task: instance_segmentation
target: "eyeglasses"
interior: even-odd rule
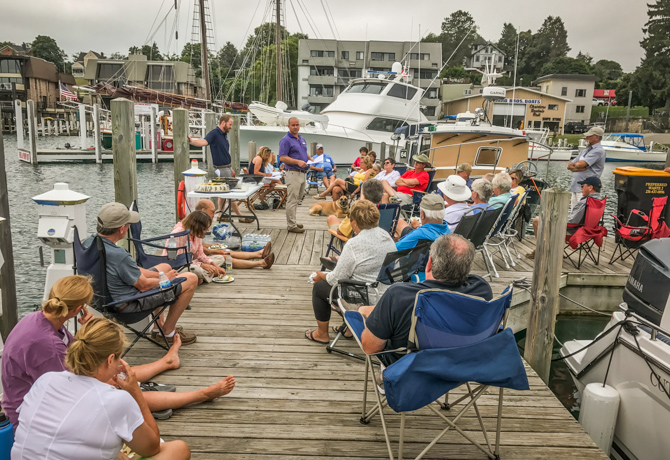
[[[389,161],[385,161],[384,164],[393,164]]]

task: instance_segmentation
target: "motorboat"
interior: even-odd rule
[[[347,88],[329,105],[321,111],[320,115],[328,118],[326,124],[314,118],[314,114],[307,112],[313,119],[301,121],[300,134],[308,144],[315,143],[323,144],[326,152],[339,164],[352,163],[359,155],[359,148],[369,144],[373,150],[379,151],[382,141],[389,147],[394,143],[392,137],[396,128],[419,123],[426,123],[427,119],[419,110],[423,90],[411,84],[410,79],[400,62],[395,62],[390,72],[374,72],[365,77],[352,80]],[[247,117],[247,123],[240,126],[240,144],[245,147],[250,142],[255,142],[257,146],[267,146],[277,153],[280,140],[287,132],[286,127],[278,124],[268,125],[258,125],[251,119]]]
[[[606,161],[612,161],[651,162],[665,162],[667,152],[663,151],[654,151],[646,148],[643,134],[619,133],[612,133],[607,135],[602,139],[601,143],[606,153]]]
[[[560,351],[582,398],[587,385],[593,383],[604,384],[615,389],[619,397],[618,415],[613,415],[614,433],[611,454],[614,459],[667,460],[670,450],[670,438],[665,431],[670,424],[670,238],[651,240],[641,247],[623,292],[623,302],[604,329],[594,340],[573,340],[565,343]],[[606,413],[585,414],[600,417]]]
[[[274,107],[268,105],[262,102],[254,101],[249,106],[249,110],[258,120],[267,125],[288,127],[288,121],[292,118],[297,118],[302,128],[309,124],[319,124],[323,129],[327,128],[329,119],[327,115],[321,114],[317,114],[302,110],[295,110],[291,111],[287,110],[287,105],[282,101],[278,101]]]
[[[548,128],[542,129],[526,129],[525,132],[530,139],[528,147],[528,159],[538,161],[569,161],[572,157],[574,150],[572,147],[562,145],[561,141],[557,147],[548,145],[547,139],[549,132]]]

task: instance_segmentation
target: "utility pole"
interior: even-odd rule
[[[281,101],[283,99],[282,90],[282,74],[281,51],[281,0],[276,0],[276,58],[277,62],[276,67],[276,95],[277,101]]]
[[[631,107],[632,97],[633,91],[629,91],[628,103],[626,115],[626,126],[625,130],[628,131],[629,127],[630,111]]]
[[[205,90],[206,108],[210,108],[211,95],[210,82],[208,64],[208,56],[207,33],[206,23],[205,19],[204,0],[199,0],[200,16],[201,49],[203,76],[205,83]]]

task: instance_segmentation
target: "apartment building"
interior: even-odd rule
[[[582,122],[589,125],[591,118],[591,113],[596,77],[593,75],[569,74],[550,74],[539,78],[534,81],[532,86],[539,86],[542,93],[568,98],[572,100],[566,106],[565,122]]]

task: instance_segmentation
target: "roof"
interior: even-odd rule
[[[490,42],[483,41],[481,42],[477,42],[472,45],[477,45],[490,46],[493,48],[495,48],[498,52],[504,56],[506,56],[506,53],[505,53],[499,48],[494,44]],[[482,49],[479,49],[472,52],[471,55],[473,55],[477,53],[482,52]]]
[[[10,49],[19,54],[25,54],[29,52],[30,48],[27,46],[12,44],[7,44],[7,45],[0,47],[0,52],[1,54],[3,50]]]
[[[594,93],[593,95],[594,97],[607,98],[614,98],[616,97],[615,90],[613,89],[594,89]]]
[[[26,59],[26,63],[24,77],[40,79],[55,82],[59,82],[59,74],[56,65],[42,59],[30,56]]]
[[[596,75],[576,74],[549,74],[538,78],[531,83],[534,85],[540,82],[550,80],[568,80],[591,81],[596,81],[597,79]]]
[[[562,100],[566,102],[572,102],[572,100],[564,97],[542,92],[531,88],[518,86],[514,87],[505,88],[506,92],[508,93],[515,90],[521,90],[526,91],[544,96]],[[457,101],[464,100],[477,97],[482,97],[482,93],[478,93],[447,101],[445,101],[445,104]]]
[[[92,53],[96,59],[103,59],[105,58],[104,53],[98,53],[94,51],[90,50],[92,51],[84,52],[80,52],[75,60],[76,61],[83,61],[86,55],[90,53]]]

